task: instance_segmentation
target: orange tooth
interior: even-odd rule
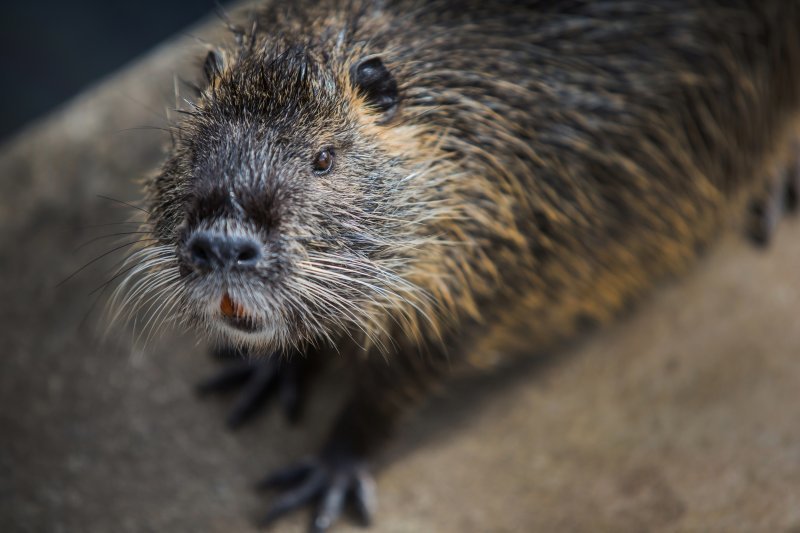
[[[227,292],[223,296],[220,303],[220,310],[223,315],[230,318],[244,318],[246,315],[245,309],[234,302]]]

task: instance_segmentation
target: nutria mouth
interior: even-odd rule
[[[263,329],[255,317],[249,314],[244,307],[232,299],[226,291],[220,302],[220,311],[223,320],[226,324],[235,329],[241,330],[246,332],[253,333]]]
[[[233,328],[249,333],[255,333],[263,329],[261,325],[257,323],[251,318],[234,318],[223,316],[223,320],[225,324]]]

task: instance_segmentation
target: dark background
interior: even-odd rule
[[[2,97],[0,101],[0,141],[5,140],[27,122],[48,112],[92,83],[140,55],[167,38],[187,28],[216,9],[221,4],[212,0],[130,0],[126,1],[80,0],[71,1],[49,0],[24,1],[3,1],[0,17],[0,72]]]

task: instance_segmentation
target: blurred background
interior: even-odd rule
[[[52,0],[41,0],[34,2],[5,2],[0,19],[0,70],[3,80],[3,96],[0,100],[0,142],[7,139],[27,122],[45,114],[95,81],[112,72],[162,41],[185,29],[224,3],[212,0],[148,0],[128,1],[78,0],[67,2]]]

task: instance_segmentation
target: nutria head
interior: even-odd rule
[[[136,252],[131,259],[137,265],[120,289],[127,308],[138,302],[154,302],[165,318],[176,318],[236,343],[269,348],[287,347],[320,340],[333,341],[343,334],[380,345],[386,340],[385,330],[399,324],[414,329],[421,317],[430,316],[430,294],[414,282],[412,272],[419,269],[419,250],[438,238],[423,222],[440,217],[434,203],[427,209],[419,206],[421,176],[437,163],[403,152],[413,134],[401,133],[410,127],[392,123],[400,104],[397,82],[379,55],[335,59],[308,46],[250,39],[233,52],[210,52],[204,65],[205,89],[177,126],[173,149],[161,172],[148,183],[149,228],[158,244]]]

